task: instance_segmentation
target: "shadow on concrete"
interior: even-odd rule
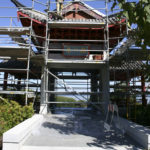
[[[141,148],[138,144],[125,135],[123,135],[120,131],[113,127],[109,132],[105,130],[103,126],[103,122],[104,118],[102,116],[94,114],[86,113],[87,114],[81,113],[74,113],[73,115],[69,115],[66,117],[53,116],[52,119],[55,121],[47,121],[42,124],[43,127],[46,128],[57,130],[57,131],[59,134],[68,135],[84,135],[86,140],[86,137],[91,137],[92,140],[88,140],[87,139],[86,144],[88,147],[99,147],[107,149],[114,149],[114,146],[128,146],[133,148],[131,149],[136,149],[135,147]]]

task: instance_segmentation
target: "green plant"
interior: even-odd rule
[[[78,100],[78,101],[73,98],[69,97],[57,96],[56,98],[56,102],[84,102],[82,100]],[[70,107],[74,108],[81,107],[86,107],[86,105],[82,104],[74,104],[73,103],[71,104],[72,103],[68,104],[63,103],[65,104],[61,103],[63,104],[57,104],[57,107]]]
[[[150,105],[144,106],[141,105],[143,104],[136,104],[136,108],[135,110],[134,106],[130,107],[130,116],[132,121],[144,126],[150,127],[150,116],[149,118],[150,114]]]
[[[17,103],[16,101],[5,99],[1,97],[0,98],[0,136],[6,131],[15,126],[21,122],[27,119],[28,118],[29,118],[33,115],[34,111],[32,107],[32,106],[31,102],[30,104],[26,106],[22,106]]]

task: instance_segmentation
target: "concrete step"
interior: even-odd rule
[[[20,149],[23,150],[109,150],[106,148],[96,147],[57,147],[43,146],[24,146]],[[134,148],[131,146],[126,146],[128,147],[122,146],[113,146],[108,149],[110,150],[141,150],[139,149]],[[103,145],[101,146],[103,147]]]

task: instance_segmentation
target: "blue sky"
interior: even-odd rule
[[[0,3],[0,17],[11,17],[9,16],[13,17],[17,17],[17,9],[15,8],[9,8],[11,7],[15,7],[15,5],[9,0],[0,0],[4,2],[2,3]],[[10,22],[10,18],[0,18],[0,26],[9,26]],[[20,2],[28,7],[31,7],[32,5],[32,0],[19,0]],[[40,10],[44,10],[44,7],[40,6],[37,4],[34,6]],[[17,18],[15,18],[13,19],[16,24],[18,25],[18,21]],[[39,0],[43,2],[45,1],[46,3],[46,0]],[[8,8],[5,7],[10,7]]]
[[[1,0],[0,7],[0,16],[7,17],[11,17],[9,16],[16,17],[17,17],[17,9],[15,8],[5,8],[8,7],[15,7],[15,5],[9,0]],[[96,1],[85,0],[85,3],[96,9],[103,8],[105,7],[105,4],[103,0],[94,0]],[[10,18],[0,18],[0,26],[9,26],[10,22]],[[37,10],[44,11],[46,8],[46,6],[44,6],[35,2],[34,8]],[[20,2],[26,6],[29,7],[33,6],[32,5],[32,0],[19,0],[19,2]],[[51,0],[51,2],[50,9],[53,10],[57,7],[56,6],[55,0]],[[39,1],[45,4],[46,4],[47,0],[37,0]],[[18,21],[15,17],[13,20],[13,22],[15,22],[18,26]],[[67,0],[63,2],[66,3],[64,4],[68,3],[69,0]],[[103,10],[98,10],[100,11],[104,13],[106,12]],[[108,4],[111,5],[111,4],[112,3]]]

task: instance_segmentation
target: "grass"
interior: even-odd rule
[[[78,101],[73,98],[69,97],[57,96],[56,98],[56,102],[84,102],[82,100],[78,100]],[[71,107],[75,108],[80,107],[86,107],[86,105],[84,104],[57,104],[57,107]]]

